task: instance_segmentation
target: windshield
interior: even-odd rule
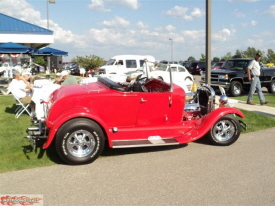
[[[238,70],[245,70],[247,68],[248,64],[248,60],[236,60],[232,61],[230,59],[229,62],[228,60],[222,68],[223,69]]]
[[[167,69],[167,65],[159,65],[158,70],[166,71]]]
[[[111,59],[107,61],[106,64],[107,65],[113,65],[114,64],[116,60],[115,59]]]

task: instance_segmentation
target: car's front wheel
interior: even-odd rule
[[[242,85],[241,83],[237,81],[233,81],[230,86],[230,92],[233,97],[240,96],[242,91]]]
[[[102,130],[98,124],[88,119],[82,118],[77,118],[68,121],[61,126],[57,132],[55,141],[56,145],[56,149],[58,154],[63,161],[69,164],[75,165],[86,164],[90,163],[97,159],[102,152],[104,147],[105,139],[104,134]]]
[[[222,146],[227,146],[233,144],[239,138],[241,130],[240,124],[238,120],[232,115],[227,115],[222,117],[217,121],[206,135],[207,138],[212,144]]]
[[[275,80],[273,79],[270,84],[268,88],[268,92],[271,93],[275,94]]]

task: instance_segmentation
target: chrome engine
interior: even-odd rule
[[[197,119],[209,113],[215,109],[215,99],[216,97],[215,92],[213,88],[207,85],[202,85],[204,86],[199,87],[195,93],[188,94],[194,97],[189,101],[189,104],[186,104],[184,109],[185,111],[184,120],[192,120]]]

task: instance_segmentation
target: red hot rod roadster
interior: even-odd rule
[[[85,84],[72,85],[64,86],[52,93],[48,102],[44,102],[45,111],[45,117],[38,123],[28,128],[28,137],[34,145],[39,140],[46,139],[42,149],[46,149],[54,142],[58,154],[63,161],[69,164],[85,164],[90,163],[97,159],[106,145],[112,148],[121,148],[155,146],[172,145],[182,144],[194,141],[203,137],[208,139],[213,144],[223,146],[231,145],[239,138],[243,121],[237,120],[235,116],[244,117],[242,112],[234,108],[223,106],[215,109],[215,93],[213,89],[206,85],[199,87],[196,93],[193,93],[191,102],[186,102],[186,93],[182,88],[172,83],[167,83],[157,79],[151,79],[139,76],[134,83],[126,85],[114,82],[110,79],[99,77],[97,82]]]

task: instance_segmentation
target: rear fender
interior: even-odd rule
[[[59,114],[58,118],[53,121],[49,122],[46,119],[47,126],[49,130],[49,132],[47,140],[44,144],[43,147],[43,149],[47,149],[49,147],[53,140],[58,130],[63,124],[71,119],[75,118],[84,117],[91,119],[98,123],[105,131],[106,126],[102,120],[93,112],[86,108],[81,107],[78,108],[72,108],[65,111],[60,115]]]

